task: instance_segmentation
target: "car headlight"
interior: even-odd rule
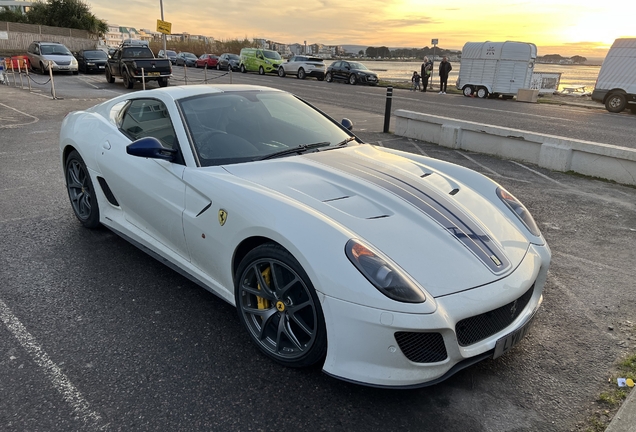
[[[399,302],[412,303],[423,303],[426,299],[424,293],[409,278],[405,276],[401,270],[389,263],[368,247],[357,240],[352,239],[347,242],[345,249],[346,255],[352,263],[362,274],[373,285],[382,293],[388,297]]]
[[[77,65],[77,60],[74,58],[72,58],[71,61],[71,65]]]
[[[272,63],[268,60],[264,61],[267,63],[265,64],[271,65]]]
[[[499,186],[496,191],[496,192],[499,197],[515,214],[522,222],[532,234],[538,237],[541,235],[540,231],[534,219],[526,207],[511,194]]]

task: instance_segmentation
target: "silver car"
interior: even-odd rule
[[[320,81],[324,80],[325,73],[325,65],[323,59],[317,57],[302,55],[296,55],[281,64],[278,69],[278,74],[281,78],[288,74],[295,75],[300,79],[304,79],[307,77],[315,77]]]
[[[78,73],[78,64],[77,60],[65,45],[56,42],[36,41],[29,46],[27,52],[27,56],[32,70],[44,74],[48,72],[50,67],[52,71],[60,71],[71,72],[76,76]]]

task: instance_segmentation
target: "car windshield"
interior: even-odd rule
[[[175,51],[168,50],[167,52],[166,50],[166,55],[170,57],[176,57],[176,55],[177,55]]]
[[[240,60],[240,57],[238,55],[234,54],[229,54],[227,57],[228,59],[233,60]]]
[[[321,144],[320,150],[336,147],[352,136],[326,116],[290,94],[282,92],[242,91],[195,96],[178,101],[191,141],[193,149],[201,166],[210,166],[246,162],[260,160],[274,154],[298,147]]]
[[[72,55],[70,51],[63,45],[42,45],[40,51],[42,55]]]
[[[103,51],[99,50],[95,50],[93,51],[84,51],[84,57],[87,59],[98,60],[102,59],[106,59],[108,58],[107,54]]]
[[[196,59],[198,58],[193,54],[191,53],[183,53],[183,57],[185,58],[189,58]]]
[[[362,63],[354,62],[349,62],[351,69],[366,70],[368,70],[368,68],[364,65]]]
[[[264,56],[267,58],[275,60],[281,60],[281,57],[279,53],[274,51],[263,51]]]
[[[125,48],[122,53],[122,58],[154,58],[153,52],[149,49],[144,47],[145,48]]]
[[[312,62],[318,62],[323,63],[324,61],[323,59],[314,57],[311,57],[307,59],[307,61]]]

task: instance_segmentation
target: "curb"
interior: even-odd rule
[[[632,389],[616,414],[615,414],[605,432],[636,432],[636,391]]]

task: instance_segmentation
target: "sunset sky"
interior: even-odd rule
[[[447,49],[461,49],[467,41],[501,41],[510,40],[536,43],[539,55],[558,54],[565,56],[582,55],[588,57],[603,57],[614,39],[620,37],[636,37],[636,26],[632,18],[636,16],[636,0],[503,0],[497,1],[475,0],[471,1],[435,0],[316,0],[296,2],[273,0],[163,0],[165,21],[171,22],[173,33],[201,34],[219,39],[265,38],[282,43],[321,43],[329,45],[359,45],[399,47],[430,47],[432,38],[438,38],[440,47]],[[156,20],[160,18],[160,0],[88,0],[92,12],[100,18],[121,26],[156,29]]]

